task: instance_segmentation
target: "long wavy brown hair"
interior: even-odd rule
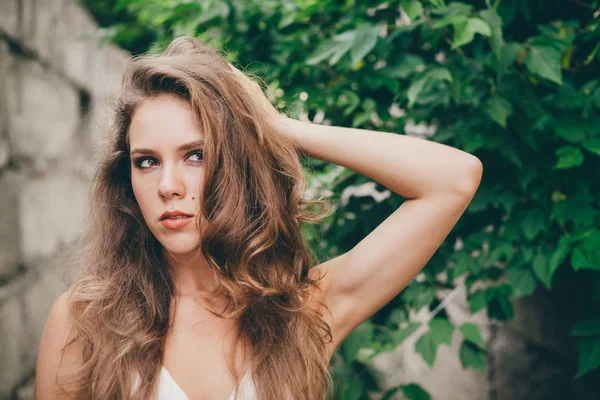
[[[201,214],[206,220],[198,247],[216,278],[217,288],[213,294],[226,296],[229,302],[224,312],[212,312],[222,318],[235,318],[237,322],[234,350],[246,342],[250,350],[250,369],[259,399],[322,399],[333,391],[325,344],[331,341],[331,330],[320,311],[307,306],[322,276],[309,277],[314,254],[302,234],[302,222],[319,223],[333,208],[324,198],[305,199],[306,181],[296,145],[269,122],[256,99],[246,91],[220,52],[191,37],[181,37],[172,41],[161,55],[146,54],[129,59],[123,76],[122,89],[115,98],[114,117],[109,126],[105,151],[95,172],[90,195],[90,214],[77,257],[77,271],[70,289],[70,315],[73,325],[68,346],[77,345],[83,361],[72,377],[72,394],[78,399],[155,399],[164,354],[165,338],[171,327],[170,312],[174,302],[174,282],[169,265],[160,245],[147,226],[134,197],[131,183],[128,132],[133,112],[142,100],[159,95],[172,95],[190,104],[205,135],[203,180],[200,194]],[[140,377],[137,386],[133,374]]]

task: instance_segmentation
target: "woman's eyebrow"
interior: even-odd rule
[[[182,152],[190,150],[196,148],[201,147],[204,145],[204,141],[205,140],[202,139],[187,143],[186,143],[182,145],[177,148],[177,151]],[[144,148],[136,148],[131,151],[130,154],[131,155],[139,154],[146,155],[154,154],[154,151],[152,149]]]

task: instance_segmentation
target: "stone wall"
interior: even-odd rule
[[[40,340],[51,306],[59,295],[65,291],[67,282],[63,274],[67,251],[79,237],[86,216],[90,175],[89,157],[102,121],[102,108],[106,105],[109,94],[119,82],[121,70],[128,53],[111,46],[99,47],[97,42],[81,40],[81,36],[97,29],[94,20],[72,0],[0,0],[0,399],[32,399],[36,359]]]

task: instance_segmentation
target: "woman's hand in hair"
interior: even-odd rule
[[[243,86],[252,96],[256,98],[263,107],[266,114],[274,120],[276,120],[286,116],[284,114],[280,114],[277,110],[268,99],[264,93],[260,85],[240,71],[231,64],[229,65],[234,72],[239,81]]]

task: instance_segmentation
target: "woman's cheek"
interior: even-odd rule
[[[152,211],[149,208],[151,202],[152,190],[152,186],[148,184],[144,184],[135,180],[132,180],[132,185],[134,196],[142,214],[147,221],[148,214]]]

